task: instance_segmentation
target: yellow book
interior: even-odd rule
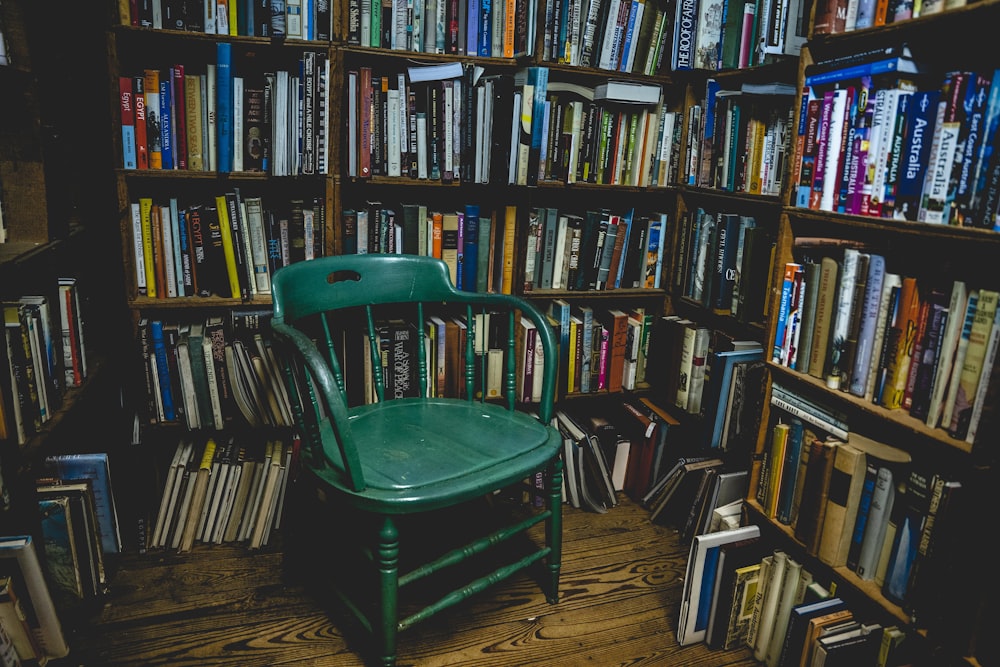
[[[204,170],[202,140],[201,91],[201,77],[197,75],[185,75],[185,121],[186,125],[188,170],[199,171]]]
[[[229,284],[232,298],[240,298],[241,292],[238,275],[234,243],[228,212],[228,208],[225,195],[218,195],[216,199],[216,206],[221,232],[223,248]]]
[[[512,294],[514,257],[515,248],[517,209],[516,205],[508,205],[506,208],[505,218],[503,252],[503,267],[501,293],[506,294]]]
[[[152,220],[151,213],[153,204],[152,198],[146,197],[139,198],[143,253],[145,258],[145,271],[147,296],[152,297],[157,297],[156,284],[155,267],[152,234]]]
[[[213,438],[209,438],[206,442],[195,480],[191,499],[178,551],[183,552],[188,551],[192,548],[203,508],[211,473],[211,469],[217,444]]]
[[[771,446],[768,457],[768,482],[765,499],[766,515],[774,519],[777,515],[777,507],[785,454],[785,449],[790,428],[789,424],[780,423],[775,425],[772,433]]]
[[[566,391],[572,393],[574,390],[574,385],[579,386],[576,380],[577,366],[576,368],[577,346],[577,333],[578,327],[582,324],[578,318],[571,317],[569,321],[568,355]]]

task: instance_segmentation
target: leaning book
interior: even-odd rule
[[[22,600],[27,618],[39,645],[48,658],[59,658],[68,655],[69,648],[44,575],[34,541],[31,536],[26,535],[0,536],[0,561],[5,569],[22,582],[21,589],[27,593]]]

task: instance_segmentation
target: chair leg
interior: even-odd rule
[[[563,474],[563,465],[561,457],[557,457],[548,468],[547,472],[548,482],[548,508],[551,514],[546,523],[547,543],[551,551],[547,560],[547,567],[549,571],[549,578],[547,596],[547,601],[553,604],[558,603],[559,584],[561,565],[562,537],[562,502],[561,493]]]
[[[377,563],[380,592],[379,622],[374,629],[382,667],[396,667],[396,642],[398,623],[398,577],[399,537],[396,525],[392,517],[385,516],[378,534]]]

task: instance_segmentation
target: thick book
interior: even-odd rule
[[[844,443],[837,447],[835,461],[830,483],[818,555],[821,561],[833,567],[837,567],[846,565],[854,523],[858,508],[865,475],[865,453],[849,443]]]

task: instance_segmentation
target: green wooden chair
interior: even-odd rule
[[[329,257],[293,264],[274,273],[272,330],[285,361],[286,379],[302,441],[300,483],[311,484],[337,521],[354,519],[346,534],[337,534],[337,550],[354,540],[362,549],[371,579],[352,569],[332,584],[343,602],[373,639],[381,666],[396,664],[397,634],[528,567],[535,567],[548,602],[557,602],[561,559],[561,436],[551,425],[557,357],[554,338],[545,316],[532,304],[515,296],[457,291],[452,285],[447,264],[435,258],[373,254]],[[358,376],[346,372],[363,346],[364,335],[344,336],[350,322],[368,334],[372,368],[381,368],[376,324],[384,317],[402,317],[418,323],[440,311],[463,316],[469,328],[463,352],[464,397],[428,397],[425,326],[416,326],[419,397],[388,398],[381,372],[373,373],[372,388],[378,401],[353,405],[346,390]],[[534,322],[545,357],[541,402],[530,406],[532,413],[515,409],[515,329],[522,315]],[[485,360],[474,348],[476,315],[487,312],[505,345],[502,399],[486,399],[481,387]],[[408,557],[421,551],[430,537],[420,528],[412,536],[401,527],[425,514],[453,511],[463,508],[462,519],[447,526],[464,543],[411,568]],[[481,536],[476,532],[501,504],[489,501],[496,493],[541,478],[543,503],[505,503],[512,516],[508,523]],[[444,571],[475,571],[472,581],[445,577],[446,589],[420,599],[418,608],[403,618],[406,586],[441,579]],[[529,546],[510,561],[496,561],[515,543]],[[470,569],[479,559],[488,562],[487,571]],[[537,531],[527,532],[544,520],[544,544]],[[368,590],[350,590],[368,579]]]

